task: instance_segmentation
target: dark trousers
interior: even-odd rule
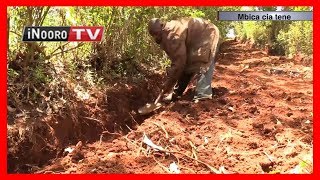
[[[193,76],[194,76],[194,73],[183,73],[180,78],[177,82],[175,86],[174,87],[173,94],[173,98],[176,98],[177,96],[181,96],[185,90]]]
[[[213,57],[211,63],[211,64],[206,72],[200,73],[183,73],[178,81],[174,87],[172,99],[175,100],[177,97],[182,95],[189,83],[193,76],[197,76],[195,77],[197,81],[197,82],[195,90],[195,98],[207,97],[212,95],[212,89],[211,85],[215,62],[214,59],[216,57]]]

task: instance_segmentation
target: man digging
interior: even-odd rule
[[[157,18],[152,18],[148,24],[148,29],[149,33],[162,50],[164,50],[171,60],[171,66],[167,72],[167,77],[160,94],[154,104],[156,105],[162,98],[164,94],[169,94],[162,100],[167,101],[175,101],[181,97],[187,86],[193,77],[197,80],[193,101],[196,102],[203,99],[212,99],[212,91],[211,84],[214,68],[215,60],[219,38],[219,30],[215,25],[205,20],[198,18],[184,18],[167,22],[165,22]]]

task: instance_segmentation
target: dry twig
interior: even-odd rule
[[[155,122],[151,122],[163,130],[166,135],[166,138],[169,139],[169,137],[168,133],[164,127],[165,126],[162,126]]]

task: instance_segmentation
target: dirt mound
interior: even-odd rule
[[[159,75],[147,76],[148,81],[142,81],[135,84],[129,84],[117,82],[109,89],[102,93],[96,92],[95,94],[91,94],[91,98],[85,101],[81,101],[76,99],[69,101],[62,111],[54,115],[46,117],[39,117],[36,119],[16,119],[14,125],[8,125],[8,172],[11,173],[17,172],[22,173],[27,173],[35,171],[55,158],[63,156],[65,148],[71,144],[75,144],[79,141],[86,143],[91,143],[101,139],[109,141],[119,136],[112,134],[115,133],[125,134],[131,129],[135,129],[147,116],[141,116],[137,114],[137,109],[156,97],[157,93],[159,93],[158,84],[163,78]]]
[[[294,59],[287,59],[283,57],[269,56],[263,51],[254,49],[235,41],[227,41],[221,45],[221,52],[219,53],[212,85],[214,94],[212,100],[204,100],[197,103],[191,102],[195,87],[191,84],[180,100],[166,105],[147,116],[139,116],[135,111],[158,94],[152,90],[162,79],[158,77],[151,77],[142,84],[119,84],[109,90],[99,99],[98,104],[78,104],[68,111],[74,111],[75,117],[63,116],[62,120],[71,119],[73,123],[68,130],[69,134],[59,137],[59,146],[61,153],[53,158],[41,159],[44,163],[25,161],[17,158],[14,162],[20,165],[14,172],[22,172],[21,166],[33,167],[26,172],[40,173],[167,173],[312,173],[313,129],[313,93],[312,66],[307,66],[303,63],[295,63]],[[67,125],[53,128],[54,133],[58,129],[67,129]],[[79,126],[74,126],[74,121],[84,122]],[[35,153],[27,156],[37,159]],[[36,143],[21,147],[30,147]],[[21,150],[15,155],[21,155]]]

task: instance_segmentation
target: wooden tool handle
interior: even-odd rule
[[[159,102],[163,95],[163,90],[161,90],[161,92],[158,96],[154,103],[155,104],[157,104]]]

